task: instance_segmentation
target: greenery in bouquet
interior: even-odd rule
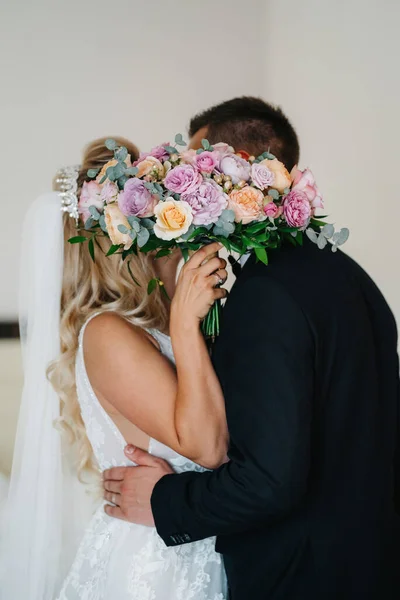
[[[174,145],[165,143],[140,156],[133,164],[126,148],[120,147],[110,138],[106,143],[107,148],[114,152],[114,159],[98,170],[90,169],[81,191],[78,206],[80,218],[77,225],[80,234],[70,239],[70,243],[87,243],[91,257],[95,261],[95,243],[97,235],[106,236],[110,239],[109,255],[119,252],[122,260],[128,260],[132,253],[151,252],[158,258],[167,256],[178,248],[186,260],[191,252],[212,241],[219,241],[229,252],[241,256],[253,251],[259,261],[268,265],[268,252],[285,242],[302,246],[304,234],[322,250],[330,240],[333,252],[348,239],[349,231],[344,228],[337,232],[316,213],[323,208],[322,198],[310,169],[300,171],[296,166],[290,174],[283,164],[268,151],[255,158],[242,151],[237,152],[226,143],[210,144],[205,138],[199,150],[182,150],[186,145],[181,134],[176,134]],[[219,334],[220,304],[216,303],[203,323],[203,330],[206,336],[213,339]],[[153,279],[147,288],[150,293],[163,282]]]

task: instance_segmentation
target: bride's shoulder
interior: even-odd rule
[[[97,352],[106,346],[115,353],[122,347],[132,346],[140,348],[149,345],[149,343],[158,347],[156,340],[143,328],[135,325],[123,316],[117,313],[109,311],[105,311],[94,315],[86,321],[82,329],[82,343],[84,343],[85,351],[89,351],[92,349]]]

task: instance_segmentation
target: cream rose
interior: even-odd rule
[[[124,244],[124,248],[125,250],[129,249],[133,242],[129,234],[120,232],[117,226],[122,225],[129,229],[131,228],[127,219],[121,211],[117,203],[107,204],[104,210],[105,222],[109,237],[114,245]]]
[[[265,165],[274,175],[274,181],[271,187],[275,188],[277,190],[282,194],[286,188],[289,188],[292,182],[290,175],[283,163],[276,159],[265,159],[258,164]]]
[[[175,239],[186,233],[192,223],[193,219],[192,209],[188,203],[184,201],[175,200],[171,197],[166,199],[166,201],[158,203],[155,208],[156,223],[154,227],[154,232],[157,237],[164,240],[170,240]]]
[[[138,171],[136,177],[140,178],[145,176],[151,174],[154,169],[157,170],[159,176],[163,176],[164,172],[164,168],[161,162],[156,158],[152,156],[149,156],[140,162],[136,164]]]
[[[246,186],[241,189],[235,189],[230,193],[229,198],[228,208],[234,211],[235,215],[235,221],[246,224],[264,217],[263,210],[264,194],[259,190],[250,186]]]

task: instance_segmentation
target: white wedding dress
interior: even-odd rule
[[[225,600],[227,596],[226,579],[221,555],[215,552],[215,538],[210,538],[196,542],[167,548],[155,529],[128,523],[106,516],[102,503],[94,515],[85,533],[73,564],[63,584],[58,600]],[[125,440],[113,421],[100,404],[89,382],[84,363],[82,343],[86,325],[81,329],[76,364],[76,378],[78,397],[84,422],[95,456],[102,471],[113,466],[130,465],[124,454]],[[168,461],[177,473],[190,470],[203,471],[204,469],[155,440],[150,440],[149,452]],[[170,337],[155,330],[149,331],[158,342],[162,352],[169,360],[174,361]]]

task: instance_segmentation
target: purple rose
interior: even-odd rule
[[[133,216],[143,218],[153,216],[155,206],[159,200],[158,196],[153,196],[145,186],[143,181],[137,178],[131,178],[125,183],[124,190],[119,195],[118,200],[118,204],[121,211],[125,216]]]
[[[250,173],[251,169],[250,165],[247,161],[240,157],[234,154],[226,154],[221,160],[219,169],[221,170],[223,174],[228,175],[231,177],[233,184],[237,184],[242,180],[247,182],[250,178]]]
[[[154,147],[150,152],[146,152],[140,153],[139,160],[134,163],[134,167],[138,163],[143,160],[149,156],[151,156],[158,159],[158,160],[163,161],[169,158],[169,153],[165,150],[165,146],[170,146],[169,142],[164,143],[164,144]]]
[[[308,225],[311,215],[311,206],[307,196],[303,191],[293,190],[284,198],[283,209],[284,215],[287,222],[290,227],[296,227],[304,229]]]
[[[264,165],[256,163],[253,163],[251,169],[251,174],[252,180],[255,185],[262,190],[266,189],[274,183],[275,177],[273,173],[269,168]]]
[[[205,151],[199,154],[196,154],[195,159],[195,163],[199,171],[203,173],[212,173],[219,164],[219,160],[218,155],[216,152]]]
[[[196,225],[207,225],[216,222],[224,209],[228,206],[228,197],[223,191],[221,187],[211,180],[205,180],[200,185],[196,192],[189,194],[182,195],[181,199],[185,201],[191,206],[193,215],[193,223]]]
[[[164,180],[164,184],[167,189],[175,193],[182,194],[190,194],[196,192],[203,179],[197,169],[190,165],[186,164],[182,164],[170,170]]]

